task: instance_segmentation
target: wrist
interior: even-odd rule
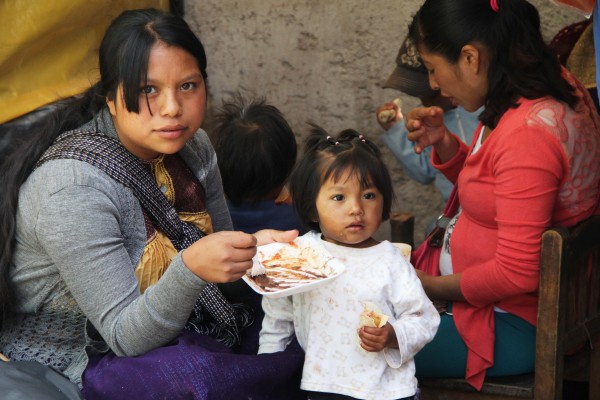
[[[453,134],[444,127],[444,136],[439,142],[434,145],[434,148],[438,157],[443,164],[448,161],[454,157],[458,151],[459,145],[456,139]]]

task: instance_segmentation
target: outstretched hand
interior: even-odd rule
[[[408,133],[408,139],[415,142],[414,150],[418,155],[427,147],[441,142],[445,137],[447,130],[444,124],[443,118],[444,112],[442,108],[435,106],[431,107],[421,107],[413,109],[406,115],[405,122]]]
[[[386,347],[394,348],[398,348],[398,344],[395,331],[389,322],[380,328],[374,327],[362,327],[358,329],[358,334],[360,341],[360,346],[367,351],[372,352],[378,352],[382,350]]]

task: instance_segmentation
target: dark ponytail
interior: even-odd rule
[[[470,43],[478,43],[484,46],[489,54],[488,89],[484,110],[480,118],[485,125],[494,128],[504,113],[510,108],[516,107],[519,98],[535,99],[550,96],[573,107],[577,100],[570,86],[561,76],[561,68],[557,58],[546,44],[541,34],[539,13],[536,8],[525,0],[497,0],[498,10],[493,10],[489,0],[427,0],[415,16],[409,29],[411,37],[417,45],[442,56],[452,63],[457,63],[463,46]]]

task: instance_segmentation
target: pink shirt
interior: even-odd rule
[[[600,119],[586,90],[565,70],[563,75],[577,90],[577,96],[582,99],[573,110],[566,105],[550,98],[532,100],[522,99],[517,109],[509,109],[475,155],[469,155],[471,150],[464,144],[454,158],[441,165],[434,150],[432,157],[433,164],[452,181],[458,181],[460,203],[463,209],[452,234],[451,247],[452,265],[455,273],[462,273],[461,290],[468,302],[454,304],[453,308],[456,325],[469,350],[467,377],[477,386],[481,386],[487,368],[493,365],[494,326],[493,311],[494,306],[514,314],[535,325],[537,316],[540,247],[542,233],[551,226],[571,226],[593,214],[600,214]]]

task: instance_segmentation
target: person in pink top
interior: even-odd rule
[[[418,377],[463,377],[478,390],[486,377],[530,373],[534,366],[541,235],[551,226],[572,226],[594,214],[600,214],[600,118],[586,89],[571,73],[562,67],[542,38],[538,10],[525,0],[426,0],[410,24],[410,34],[428,71],[430,85],[470,112],[484,106],[471,146],[465,145],[443,125],[443,109],[437,107],[417,108],[407,113],[405,123],[416,152],[433,145],[432,164],[457,185],[461,209],[448,226],[440,260],[441,276],[419,275],[426,292],[432,300],[448,303],[448,314],[444,314],[436,337],[415,358]]]

